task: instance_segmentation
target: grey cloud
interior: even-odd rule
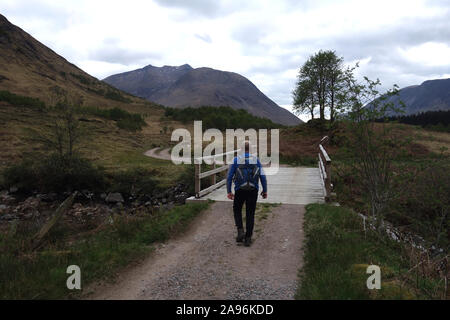
[[[180,8],[185,10],[192,15],[192,14],[207,17],[214,17],[223,16],[234,12],[243,7],[243,3],[235,2],[232,4],[217,0],[153,0],[158,4],[163,7],[176,8]]]
[[[132,50],[128,50],[121,47],[118,39],[113,39],[109,38],[104,40],[102,46],[89,54],[89,59],[100,61],[112,63],[116,63],[124,65],[133,65],[140,64],[145,61],[154,60],[159,60],[162,56],[162,54],[155,52],[137,52]]]
[[[1,5],[0,9],[7,18],[12,17],[19,17],[25,20],[39,19],[48,22],[52,30],[57,30],[66,28],[69,24],[69,19],[71,15],[70,9],[54,4],[51,5],[47,3],[36,0],[30,1],[18,1],[10,6],[7,4]]]

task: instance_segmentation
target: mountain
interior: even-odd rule
[[[296,116],[279,106],[265,95],[248,79],[236,73],[217,70],[209,68],[193,68],[186,64],[178,67],[170,66],[156,67],[150,65],[140,69],[110,76],[102,80],[113,86],[126,92],[166,106],[181,108],[190,106],[194,107],[207,106],[229,106],[235,109],[243,109],[256,116],[268,118],[274,122],[286,125],[296,125],[302,122]]]
[[[406,115],[429,111],[446,110],[450,110],[450,79],[438,79],[436,80],[429,80],[424,82],[420,85],[406,87],[400,90],[398,95],[387,99],[386,102],[393,102],[399,107],[399,101],[405,102],[405,113]]]
[[[134,97],[111,86],[91,76],[35,39],[20,28],[9,22],[4,16],[0,15],[0,90],[6,90],[16,94],[38,98],[48,103],[54,103],[51,91],[67,92],[71,95],[77,95],[82,97],[86,105],[102,107],[118,107],[129,106],[131,101],[142,105],[151,106],[150,103],[140,98]]]

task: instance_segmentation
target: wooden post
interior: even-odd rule
[[[199,197],[199,193],[201,189],[201,180],[199,176],[201,172],[201,170],[200,163],[194,163],[195,169],[195,197],[197,198]]]
[[[327,160],[325,163],[326,178],[325,182],[326,192],[326,196],[325,200],[328,201],[329,201],[331,194],[331,185],[330,168],[330,164]]]
[[[213,174],[211,177],[211,185],[217,184],[216,183],[216,174]],[[216,167],[216,163],[214,159],[213,165],[213,169],[217,168]]]

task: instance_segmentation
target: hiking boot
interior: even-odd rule
[[[243,229],[242,228],[238,228],[238,234],[236,238],[236,242],[243,242],[244,238],[245,238],[245,234]]]
[[[252,242],[251,237],[245,237],[244,244],[244,246],[248,247],[250,246]]]

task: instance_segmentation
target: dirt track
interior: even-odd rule
[[[170,149],[171,148],[162,149],[158,147],[147,151],[143,154],[146,155],[146,156],[158,159],[167,160],[171,160]]]
[[[251,247],[238,246],[234,240],[235,229],[232,213],[232,201],[229,202],[216,202],[206,211],[197,217],[187,232],[159,246],[146,260],[122,273],[115,284],[97,286],[89,298],[94,299],[293,299],[297,285],[298,271],[302,264],[303,226],[304,205],[281,205],[270,208],[270,212],[258,214],[255,220],[254,240]]]

